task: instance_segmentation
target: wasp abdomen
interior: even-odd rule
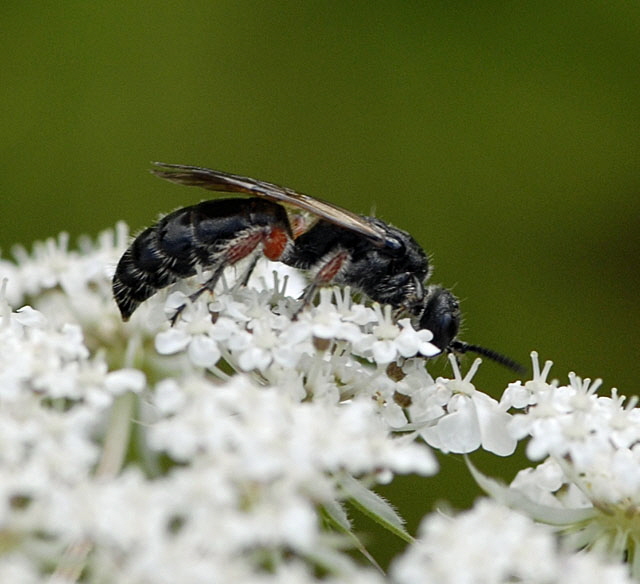
[[[113,280],[114,296],[124,319],[128,319],[140,303],[149,298],[159,290],[181,279],[194,275],[198,265],[205,269],[214,268],[219,264],[230,265],[248,256],[262,241],[272,249],[271,255],[276,256],[284,250],[291,233],[285,210],[280,205],[257,198],[253,199],[224,199],[204,202],[175,211],[164,217],[155,225],[148,228],[138,235],[119,261]]]

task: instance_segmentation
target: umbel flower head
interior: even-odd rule
[[[611,573],[602,559],[577,560],[572,549],[609,541],[614,528],[594,519],[608,511],[617,522],[636,500],[635,403],[595,396],[594,387],[574,378],[566,389],[546,383],[547,369],[528,382],[512,384],[498,402],[472,385],[478,361],[464,374],[452,358],[453,378],[432,378],[424,364],[439,352],[428,330],[415,331],[408,319],[396,322],[389,307],[353,300],[348,289],[324,288],[315,303],[294,317],[305,282],[300,272],[264,261],[245,286],[239,283],[244,267],[226,272],[212,296],[205,293],[183,310],[172,326],[169,318],[207,274],[203,273],[160,292],[142,304],[128,323],[123,323],[112,297],[111,279],[117,260],[128,244],[128,229],[121,224],[92,241],[85,237],[71,250],[66,236],[14,250],[14,260],[0,259],[0,582],[160,583],[165,582],[415,582],[413,574],[433,574],[438,581],[483,582],[480,562],[436,561],[447,556],[437,543],[455,541],[471,520],[502,531],[506,549],[524,548],[527,540],[543,542],[534,549],[551,560],[547,583],[568,566],[577,574],[594,564],[594,574],[614,574],[623,583],[620,556]],[[522,472],[511,487],[495,487],[495,497],[504,501],[443,521],[429,518],[415,541],[392,506],[373,491],[375,484],[392,481],[397,474],[415,474],[433,482],[438,467],[432,449],[458,455],[481,449],[506,457],[526,438],[531,456],[549,459],[540,468]],[[347,512],[352,504],[411,545],[385,577],[356,535]],[[524,491],[534,502],[581,513],[582,529],[566,529],[581,539],[567,540],[507,511]],[[531,573],[523,552],[491,581],[510,581],[510,575]],[[601,442],[611,442],[604,480],[597,462],[606,454],[590,441],[596,427]],[[457,552],[480,556],[492,535],[485,530],[483,538]],[[628,538],[615,550],[632,550],[635,534],[627,527]],[[495,484],[476,472],[479,481],[490,490]],[[532,504],[522,506],[526,513],[540,510]],[[348,551],[361,551],[362,562]]]
[[[425,519],[420,527],[419,539],[391,568],[396,584],[412,584],[416,582],[437,582],[441,584],[470,584],[478,582],[503,583],[526,582],[550,584],[574,582],[584,584],[621,584],[631,582],[623,566],[608,564],[597,555],[575,554],[559,546],[552,530],[492,501],[482,500],[472,509],[453,518],[435,514]]]
[[[533,352],[534,379],[524,384],[520,382],[509,385],[503,397],[503,404],[525,410],[512,417],[509,423],[512,435],[518,439],[528,439],[526,454],[534,461],[544,460],[538,467],[521,470],[507,490],[492,482],[485,482],[486,489],[500,499],[525,511],[533,517],[560,527],[566,534],[568,543],[577,549],[589,548],[630,563],[635,577],[640,577],[640,487],[640,411],[637,407],[637,396],[627,400],[613,389],[610,397],[596,395],[603,380],[582,379],[572,372],[566,385],[547,381],[552,364],[549,360],[541,371],[537,354]]]

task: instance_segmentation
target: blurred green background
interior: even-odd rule
[[[606,388],[617,386],[625,394],[637,393],[639,318],[637,258],[640,254],[640,5],[636,2],[246,2],[115,2],[16,3],[2,6],[0,210],[0,245],[6,258],[14,242],[28,243],[62,232],[94,234],[123,218],[137,231],[162,213],[197,201],[207,193],[160,182],[146,172],[152,160],[209,166],[290,186],[357,211],[376,215],[411,232],[434,257],[434,281],[452,287],[463,301],[466,340],[498,349],[525,363],[532,348],[556,362],[553,374],[564,381],[570,369],[585,377],[604,376]],[[453,481],[435,492],[435,481],[400,480],[383,490],[409,519],[411,529],[439,495],[463,506],[477,493],[461,491],[454,473],[463,465],[446,463],[443,473]],[[498,396],[513,374],[487,362],[477,377],[478,386]],[[502,460],[486,460],[483,468],[510,475]],[[391,538],[381,553],[390,554],[401,545]],[[447,372],[446,365],[434,363],[433,373]]]

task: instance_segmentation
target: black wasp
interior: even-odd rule
[[[433,343],[443,351],[460,353],[475,352],[515,370],[522,368],[514,361],[489,349],[457,340],[461,317],[457,298],[448,290],[436,285],[425,286],[431,271],[427,255],[410,234],[373,217],[361,216],[327,202],[267,182],[199,167],[160,163],[155,163],[152,174],[175,183],[230,193],[241,193],[253,197],[210,200],[174,211],[138,235],[120,259],[113,278],[113,293],[124,320],[128,320],[139,304],[163,288],[179,280],[196,274],[196,266],[211,270],[211,275],[204,285],[189,298],[193,301],[205,291],[213,291],[225,268],[247,257],[252,258],[245,282],[260,253],[269,258],[312,273],[311,281],[303,295],[303,306],[311,302],[318,288],[330,284],[348,285],[382,304],[387,304],[411,316],[416,327],[433,332]],[[299,212],[291,221],[283,203]],[[304,220],[302,211],[314,218],[311,222]]]

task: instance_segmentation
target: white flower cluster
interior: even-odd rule
[[[640,566],[637,550],[640,542],[640,410],[636,406],[638,398],[625,399],[613,389],[611,397],[596,395],[602,380],[582,379],[571,372],[568,386],[546,381],[552,364],[549,360],[541,371],[535,352],[533,356],[534,375],[532,380],[523,384],[519,382],[509,385],[503,397],[503,404],[525,409],[524,413],[514,415],[510,422],[511,434],[519,440],[528,439],[527,454],[534,461],[545,459],[538,467],[521,471],[512,482],[512,488],[527,495],[529,502],[523,506],[531,515],[564,527],[571,532],[570,540],[577,549],[587,546],[606,550],[611,556],[623,559],[631,555]]]
[[[262,261],[247,285],[238,285],[232,268],[213,294],[188,302],[194,282],[181,282],[143,302],[128,323],[123,323],[112,297],[110,278],[129,238],[125,225],[71,251],[65,236],[36,245],[32,253],[16,248],[14,262],[0,259],[0,530],[0,581],[39,582],[52,575],[52,582],[124,583],[201,582],[388,582],[372,568],[361,568],[344,549],[361,548],[343,506],[348,499],[406,541],[411,541],[394,509],[369,488],[402,472],[433,476],[438,469],[430,447],[449,453],[468,453],[481,449],[503,456],[512,454],[519,440],[529,438],[528,452],[535,459],[548,458],[538,469],[523,471],[509,488],[497,486],[474,471],[483,487],[511,506],[517,505],[547,521],[543,506],[565,511],[563,526],[594,524],[597,509],[631,517],[638,504],[640,473],[637,460],[638,416],[634,402],[595,396],[596,386],[572,377],[569,387],[546,383],[549,365],[541,372],[534,357],[534,380],[510,385],[499,402],[476,389],[472,382],[479,360],[463,375],[452,356],[453,379],[430,377],[424,361],[438,353],[429,330],[415,331],[408,319],[396,321],[389,307],[353,302],[349,290],[321,289],[317,305],[298,310],[304,279],[297,271]],[[453,519],[432,519],[392,572],[393,581],[486,581],[508,581],[508,576],[554,583],[563,569],[577,575],[594,559],[576,559],[554,547],[552,536],[499,507],[486,505]],[[615,522],[607,528],[574,530],[583,545],[610,544]],[[528,537],[537,555],[548,555],[548,571],[536,571],[520,548]],[[490,544],[503,548],[509,558],[499,565],[481,566],[481,556],[499,557]],[[627,526],[617,552],[632,550]],[[475,544],[461,535],[465,531],[479,534]],[[185,303],[173,327],[169,319]],[[606,574],[606,568],[593,566],[593,573]]]
[[[10,311],[4,295],[0,295],[0,530],[5,543],[0,561],[0,582],[39,582],[43,580],[37,564],[62,555],[65,545],[85,533],[84,520],[93,507],[91,503],[78,514],[71,512],[80,490],[86,487],[102,457],[99,438],[104,431],[105,422],[114,403],[125,394],[140,394],[146,385],[145,375],[140,370],[127,368],[109,371],[106,362],[99,357],[92,357],[84,341],[82,331],[76,323],[53,327],[43,313],[27,307],[15,312]]]
[[[623,566],[607,564],[594,555],[571,553],[558,548],[557,540],[549,528],[535,523],[530,519],[493,502],[481,500],[473,509],[454,518],[438,515],[429,516],[421,525],[418,541],[391,567],[395,584],[414,584],[418,582],[436,582],[440,584],[474,584],[478,583],[509,584],[516,582],[528,582],[540,584],[568,583],[593,584],[625,584],[631,582]]]
[[[532,381],[523,386],[520,382],[511,385],[508,391],[520,392],[524,389],[524,397],[529,404],[526,413],[515,415],[511,422],[512,431],[519,440],[530,435],[526,453],[533,461],[550,457],[572,474],[571,478],[584,483],[580,489],[592,503],[602,506],[619,503],[626,501],[631,508],[640,508],[640,411],[636,406],[638,399],[636,395],[625,404],[625,398],[618,396],[614,388],[611,397],[599,396],[595,393],[603,381],[584,379],[570,373],[568,385],[560,386],[556,383],[546,383],[546,375],[537,370]]]
[[[435,383],[418,392],[414,397],[410,410],[415,426],[422,427],[421,434],[426,442],[444,452],[467,453],[474,451],[481,447],[485,450],[503,456],[513,454],[517,443],[508,430],[508,424],[511,418],[505,406],[475,388],[471,381],[481,362],[478,358],[463,379],[454,357],[450,355],[450,359],[454,373],[454,379],[438,378]]]
[[[162,330],[154,337],[157,352],[166,355],[184,353],[192,364],[220,374],[217,365],[221,359],[236,371],[249,372],[301,399],[310,395],[336,402],[353,396],[370,397],[380,404],[382,414],[394,429],[416,432],[429,444],[445,452],[467,453],[481,448],[500,455],[512,454],[517,443],[506,427],[510,417],[500,403],[474,388],[471,381],[479,365],[478,359],[463,378],[455,360],[451,359],[455,379],[439,378],[434,382],[424,367],[424,360],[418,357],[438,355],[439,350],[430,343],[431,333],[425,330],[416,331],[407,318],[394,324],[390,307],[369,307],[351,302],[348,290],[326,289],[319,291],[319,306],[304,310],[296,320],[292,316],[299,306],[278,287],[278,275],[271,289],[265,282],[253,281],[253,287],[237,288],[211,302],[200,302],[183,313],[176,326]],[[168,297],[165,310],[169,314],[187,300],[180,292]]]
[[[349,296],[336,292],[340,307],[331,304],[332,291],[322,291],[321,306],[292,319],[295,303],[277,287],[237,287],[190,306],[173,328],[164,315],[181,295],[159,294],[143,306],[130,324],[122,324],[111,296],[110,277],[126,239],[121,228],[117,237],[109,231],[79,252],[68,252],[66,237],[36,245],[32,256],[17,250],[18,263],[0,262],[0,438],[0,529],[5,540],[16,542],[0,555],[0,581],[39,582],[53,568],[54,580],[72,581],[87,572],[95,582],[316,581],[316,569],[342,581],[379,582],[377,573],[359,568],[341,549],[352,544],[322,529],[323,513],[339,531],[349,531],[350,523],[340,504],[347,498],[358,499],[400,532],[403,524],[389,505],[353,477],[388,480],[396,473],[434,474],[438,468],[431,451],[411,434],[396,436],[385,415],[386,398],[393,405],[393,383],[385,368],[395,358],[435,353],[428,331],[417,332],[406,322],[395,326],[388,311],[351,304]],[[430,381],[424,368],[407,367],[414,384]],[[11,311],[9,301],[34,305]]]

